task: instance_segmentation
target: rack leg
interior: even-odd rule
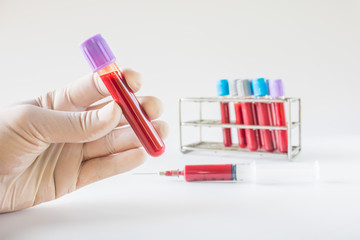
[[[184,153],[183,146],[183,142],[182,127],[182,101],[183,100],[179,99],[179,129],[180,133],[179,131],[180,143],[180,151]]]
[[[301,120],[301,99],[298,99],[298,107],[299,112],[298,115],[299,113],[298,117],[299,115],[298,119],[299,121],[298,127],[299,135],[298,133],[299,137],[299,152],[301,151],[302,145],[301,136],[302,138],[301,133],[301,123],[302,125]]]
[[[201,124],[202,121],[202,102],[199,102],[199,120]],[[199,141],[201,144],[202,140],[202,126],[199,126]]]
[[[293,156],[292,153],[292,140],[291,135],[292,127],[291,110],[291,103],[292,103],[291,101],[287,101],[288,105],[288,123],[287,125],[288,129],[287,127],[288,143],[288,159],[291,160]]]

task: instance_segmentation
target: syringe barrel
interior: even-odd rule
[[[235,165],[231,164],[219,164],[217,165],[187,165],[185,166],[183,174],[186,181],[230,181],[236,179],[236,174],[234,169]]]
[[[255,167],[254,163],[245,163],[243,164],[229,164],[207,165],[186,165],[183,172],[184,177],[186,181],[232,181],[249,182],[253,182],[255,179]]]

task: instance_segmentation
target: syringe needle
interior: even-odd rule
[[[133,175],[159,175],[159,173],[133,173]]]
[[[171,171],[163,171],[155,173],[156,172],[146,173],[147,172],[139,173],[133,173],[133,175],[152,175],[169,176],[178,176],[183,174],[182,171],[177,170],[173,170]]]

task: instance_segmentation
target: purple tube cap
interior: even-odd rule
[[[105,67],[116,61],[116,59],[109,46],[101,35],[102,34],[96,34],[79,45],[84,56],[91,68],[93,72],[96,72]]]
[[[283,83],[281,79],[278,79],[274,80],[269,80],[269,93],[272,98],[284,97],[284,88]]]

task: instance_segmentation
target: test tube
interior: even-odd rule
[[[272,103],[268,104],[268,109],[270,116],[269,115],[270,124],[271,126],[275,126],[274,119],[274,113],[272,109],[272,104],[270,104]],[[273,145],[274,147],[274,151],[276,151],[278,149],[276,137],[276,134],[274,130],[271,131]],[[269,94],[270,96],[269,82],[269,81],[270,80],[266,79],[267,86]]]
[[[125,117],[148,154],[155,157],[161,155],[165,149],[165,145],[138,101],[133,92],[128,85],[124,77],[115,62],[116,59],[109,46],[99,33],[83,42],[80,46],[83,54],[85,58],[88,62],[93,72],[99,75],[115,102],[119,104]]]
[[[269,103],[262,102],[259,102],[255,103],[256,107],[258,124],[261,126],[271,126],[271,115],[269,109]],[[252,86],[254,94],[255,97],[259,99],[269,99],[268,93],[268,89],[266,81],[264,78],[260,78],[252,80]],[[273,152],[274,150],[274,145],[273,140],[272,133],[270,130],[266,129],[260,129],[260,132],[261,138],[263,142],[263,146],[266,152]]]
[[[256,125],[256,123],[254,115],[254,108],[253,103],[249,102],[243,102],[241,105],[241,109],[243,121],[245,125]],[[252,97],[252,90],[250,81],[246,79],[242,80],[240,80],[236,81],[236,87],[238,96],[239,96],[246,99],[251,99]],[[259,146],[258,145],[258,140],[256,134],[256,130],[252,129],[243,129],[245,133],[246,140],[247,146],[250,151],[257,151]]]
[[[235,118],[236,124],[244,124],[242,110],[242,105],[245,103],[235,102],[234,105],[235,114]],[[246,148],[247,146],[245,131],[245,129],[237,128],[238,142],[239,147],[242,148]],[[229,84],[230,96],[238,96],[237,86],[237,82],[241,80],[235,79],[237,80],[231,80]]]
[[[257,140],[258,148],[258,150],[262,149],[264,144],[263,145],[263,140],[260,134],[260,130],[258,129],[255,130]],[[255,103],[253,105],[252,103],[253,109],[253,113],[254,125],[259,125],[258,122],[257,111],[257,107]],[[252,80],[248,80],[250,81],[251,91],[253,95],[252,83]],[[251,98],[255,98],[254,94],[253,96],[252,94]]]
[[[217,81],[217,88],[218,96],[223,98],[228,96],[229,94],[229,85],[228,80],[224,79]],[[229,104],[228,102],[220,102],[221,118],[221,123],[225,123],[226,124],[230,123],[230,119]],[[225,147],[231,147],[232,145],[231,128],[224,128],[222,129],[223,135],[223,143]]]
[[[283,102],[275,102],[271,104],[273,123],[274,126],[286,126],[286,117],[285,113],[284,104]],[[270,80],[269,83],[269,88],[270,96],[275,99],[284,99],[284,90],[283,83],[281,79],[276,79],[278,80]],[[275,130],[277,145],[280,153],[287,153],[288,147],[288,139],[287,130]]]

